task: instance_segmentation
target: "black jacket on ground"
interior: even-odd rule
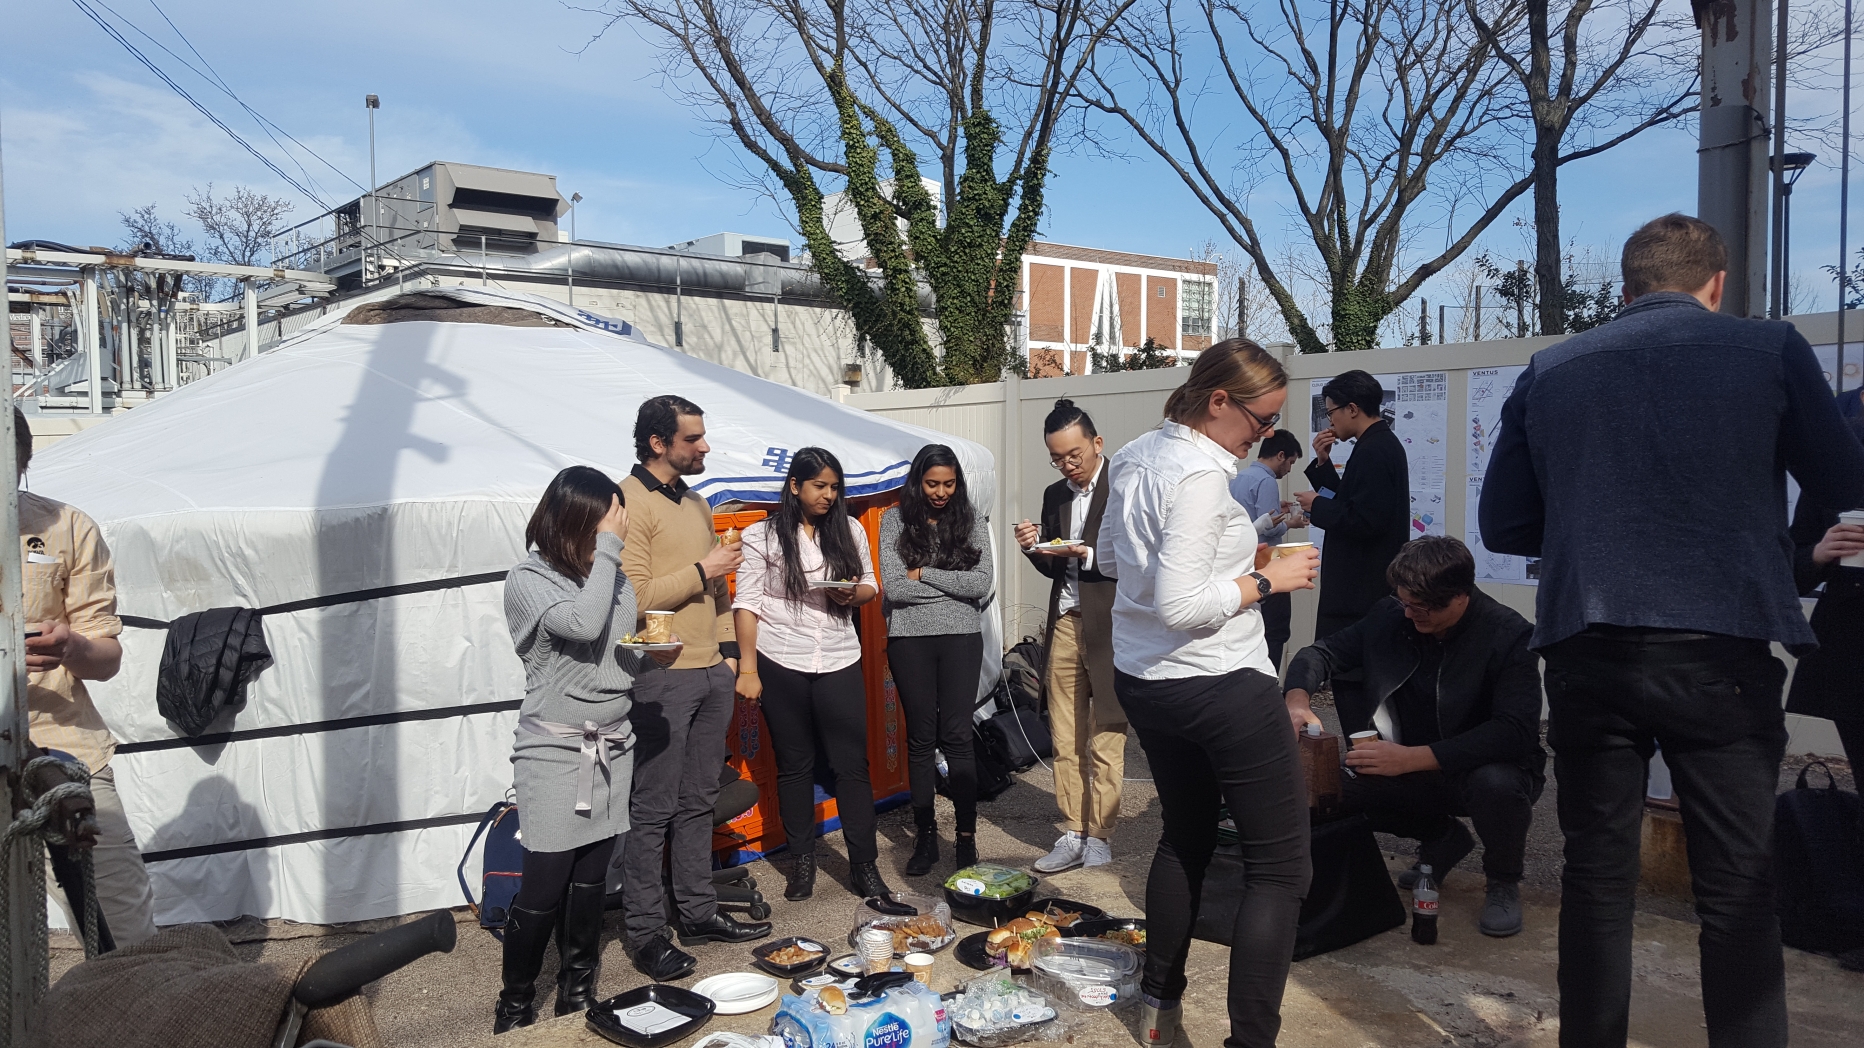
[[[1836,720],[1864,720],[1864,569],[1835,563],[1821,567],[1813,564],[1812,550],[1838,520],[1839,510],[1821,505],[1802,495],[1790,528],[1795,547],[1794,574],[1800,595],[1809,596],[1821,583],[1825,584],[1809,622],[1819,644],[1818,649],[1799,658],[1786,706],[1787,712]]]
[[[1538,656],[1528,647],[1533,627],[1520,615],[1479,590],[1473,594],[1459,629],[1446,644],[1437,686],[1437,709],[1442,739],[1430,745],[1445,774],[1462,774],[1486,764],[1512,763],[1544,780],[1545,755],[1539,743],[1542,695]],[[1365,687],[1336,695],[1342,731],[1348,734],[1371,729],[1375,710],[1402,687],[1418,665],[1417,635],[1396,598],[1386,598],[1359,621],[1303,649],[1292,660],[1284,688],[1316,692],[1339,674],[1362,671]]]
[[[1315,460],[1304,473],[1314,490],[1331,489],[1335,496],[1315,499],[1309,516],[1313,524],[1325,531],[1320,572],[1316,636],[1324,637],[1365,615],[1379,601],[1392,593],[1384,573],[1398,551],[1410,537],[1411,519],[1408,459],[1402,443],[1385,421],[1375,422],[1358,438],[1343,474],[1330,462]]]

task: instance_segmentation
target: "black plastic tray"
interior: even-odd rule
[[[713,1000],[688,989],[666,984],[648,984],[599,1002],[586,1013],[588,1027],[606,1039],[633,1048],[661,1048],[674,1043],[698,1031],[714,1013],[716,1005]],[[640,1034],[622,1025],[614,1012],[644,1005],[651,1002],[687,1017],[688,1022],[654,1034]]]
[[[1110,931],[1119,930],[1144,930],[1148,924],[1144,918],[1102,918],[1093,920],[1083,920],[1068,928],[1061,929],[1063,938],[1090,938],[1099,937]],[[1133,947],[1143,952],[1146,948],[1143,944]]]
[[[761,944],[752,950],[754,966],[767,973],[781,979],[805,977],[825,965],[830,956],[827,945],[815,939],[798,936],[792,936]],[[817,948],[821,951],[812,959],[789,965],[780,964],[769,960],[769,955],[789,946],[805,942]]]
[[[989,971],[1000,967],[991,960],[987,950],[987,941],[988,931],[981,931],[959,939],[955,947],[953,956],[961,963],[977,971]]]
[[[1041,912],[1052,905],[1064,911],[1080,913],[1080,921],[1104,919],[1108,914],[1098,907],[1076,901],[1058,897],[1045,897],[1033,901],[1027,908],[1026,912],[1030,911]],[[1020,913],[1013,916],[1024,916]]]
[[[987,928],[993,928],[1006,921],[1023,916],[1030,908],[1040,884],[1038,880],[1028,889],[1015,895],[999,899],[967,895],[949,888],[943,889],[946,900],[951,909],[954,920]]]

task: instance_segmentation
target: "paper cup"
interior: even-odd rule
[[[1839,516],[1839,522],[1843,524],[1856,525],[1864,525],[1864,509],[1843,512]],[[1864,568],[1864,553],[1858,553],[1843,558],[1838,562],[1844,566]]]
[[[931,975],[934,963],[934,957],[927,953],[909,953],[902,958],[903,966],[907,972],[911,973],[917,981],[930,988],[931,984]]]
[[[1377,740],[1380,738],[1380,733],[1375,730],[1370,730],[1349,734],[1350,745],[1356,746],[1361,743]]]
[[[1272,549],[1272,557],[1276,559],[1292,555],[1301,550],[1312,548],[1314,544],[1310,542],[1290,542],[1275,545]]]
[[[644,621],[643,640],[648,643],[667,643],[671,642],[673,612],[663,611],[649,611],[644,613]]]

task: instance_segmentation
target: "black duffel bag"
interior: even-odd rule
[[[1404,924],[1406,911],[1384,862],[1366,817],[1362,814],[1315,825],[1311,829],[1312,884],[1300,914],[1293,959],[1297,961],[1340,949]],[[1246,877],[1238,846],[1219,846],[1203,883],[1200,908],[1193,932],[1194,937],[1229,947]]]
[[[1051,737],[1047,726],[1036,711],[1012,706],[1006,710],[987,719],[978,726],[979,731],[993,738],[1000,752],[1006,755],[1011,770],[1017,772],[1025,771],[1037,764],[1039,759],[1051,758],[1053,753]]]
[[[1837,954],[1864,948],[1864,820],[1858,794],[1839,789],[1828,766],[1815,761],[1800,772],[1795,788],[1776,797],[1774,861],[1782,942],[1806,951]],[[1814,765],[1826,770],[1828,787],[1809,788],[1808,775]]]

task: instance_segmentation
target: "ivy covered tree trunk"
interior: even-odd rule
[[[1378,348],[1378,331],[1380,324],[1400,303],[1382,290],[1369,290],[1361,284],[1351,283],[1335,289],[1332,303],[1333,349],[1337,351],[1352,351]]]

